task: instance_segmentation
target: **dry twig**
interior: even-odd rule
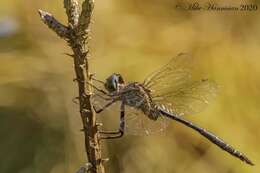
[[[94,5],[94,0],[85,0],[82,4],[81,13],[80,11],[79,4],[78,0],[64,0],[64,8],[66,9],[66,13],[68,17],[68,27],[62,24],[49,13],[39,10],[40,16],[43,22],[59,36],[67,41],[73,52],[72,56],[74,60],[74,68],[76,76],[76,80],[78,85],[80,113],[82,119],[84,132],[85,136],[85,146],[89,163],[87,169],[82,168],[78,171],[80,172],[103,173],[105,172],[103,165],[103,161],[101,157],[101,153],[100,142],[98,136],[98,130],[96,122],[96,115],[93,111],[92,106],[90,100],[90,93],[92,92],[91,81],[91,76],[89,70],[88,58],[89,49],[87,44],[89,33],[89,27],[91,19],[92,12]]]

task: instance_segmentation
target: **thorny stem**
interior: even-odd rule
[[[87,154],[88,162],[89,160],[88,168],[79,170],[80,172],[87,171],[91,173],[105,173],[103,164],[103,160],[101,156],[101,151],[100,142],[98,136],[98,130],[96,122],[96,115],[92,108],[90,98],[92,90],[91,80],[91,76],[89,71],[88,56],[89,50],[88,46],[89,32],[89,27],[91,19],[91,15],[93,10],[94,4],[94,0],[85,0],[82,4],[81,11],[80,13],[79,2],[78,0],[64,0],[64,7],[66,11],[68,18],[68,27],[62,24],[49,13],[39,10],[40,16],[43,22],[59,36],[67,41],[73,52],[72,56],[74,60],[74,68],[76,76],[76,80],[78,85],[80,113],[82,119],[84,132],[85,136],[85,147]]]

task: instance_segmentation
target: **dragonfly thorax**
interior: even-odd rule
[[[160,114],[153,102],[151,97],[150,95],[150,91],[146,89],[145,88],[142,84],[135,82],[134,82],[127,85],[123,88],[122,88],[120,92],[121,94],[121,100],[127,105],[131,107],[133,107],[140,110],[141,111],[151,119],[153,120],[157,120],[157,119],[160,115]]]

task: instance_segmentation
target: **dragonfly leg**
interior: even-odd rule
[[[92,80],[96,81],[102,84],[104,84],[106,83],[102,81],[93,77],[92,76]]]
[[[100,94],[96,93],[94,95],[98,96],[99,97],[104,100],[112,100],[111,97],[106,97]]]
[[[108,95],[110,94],[105,91],[97,87],[91,83],[87,81],[86,82],[86,83],[93,87],[95,90],[100,92],[106,95]]]
[[[102,139],[113,139],[120,138],[124,135],[125,123],[125,114],[124,105],[122,102],[121,106],[120,117],[120,122],[119,129],[116,131],[100,131],[99,133],[103,135],[101,138]]]
[[[104,106],[102,108],[98,109],[94,106],[93,107],[93,108],[96,113],[100,113],[101,112],[111,105],[116,101],[114,100],[112,100],[112,101],[108,103]]]

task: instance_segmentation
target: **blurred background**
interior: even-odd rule
[[[127,136],[123,138],[111,141],[107,141],[102,144],[104,157],[109,157],[110,161],[105,165],[107,172],[166,173],[184,173],[188,172],[199,173],[233,173],[237,172],[252,173],[260,171],[260,153],[259,149],[260,141],[260,111],[259,107],[260,95],[260,31],[259,10],[254,12],[240,12],[186,11],[174,9],[181,0],[112,0],[106,1],[96,0],[92,28],[91,53],[90,65],[92,72],[96,73],[98,78],[104,79],[113,72],[121,73],[127,81],[141,81],[144,77],[179,53],[186,52],[192,54],[195,60],[195,75],[215,80],[221,86],[217,97],[201,114],[184,117],[215,133],[239,150],[247,154],[257,166],[252,167],[245,164],[221,150],[193,131],[173,121],[164,135],[146,136]],[[83,135],[80,131],[82,127],[77,105],[72,102],[72,98],[77,96],[77,89],[76,84],[72,82],[74,75],[72,59],[64,54],[71,52],[64,41],[60,39],[40,21],[37,10],[42,9],[54,14],[61,22],[66,23],[66,18],[63,6],[63,1],[39,0],[0,0],[0,139],[0,173],[55,173],[74,172],[86,162]],[[103,116],[103,123],[112,127],[118,120],[118,113],[115,109]],[[242,1],[220,0],[219,4],[257,3],[258,1]]]

